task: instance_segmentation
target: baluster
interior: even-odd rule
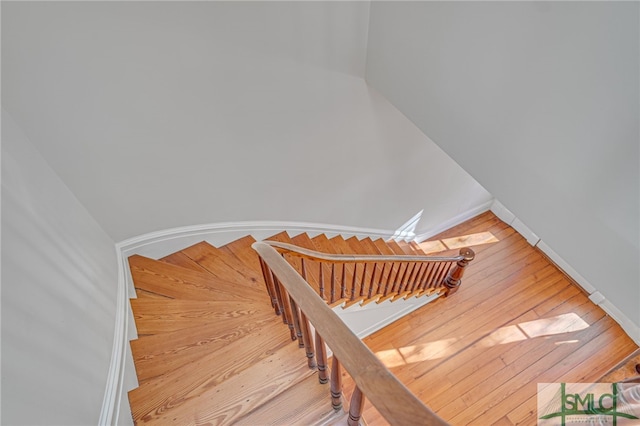
[[[415,292],[419,282],[419,278],[420,278],[423,272],[423,270],[425,266],[425,262],[421,262],[417,268],[412,281],[409,289],[410,293],[414,293]]]
[[[407,278],[407,273],[410,269],[410,264],[406,262],[406,268],[404,269],[404,273],[403,273],[396,291],[394,292],[398,294],[403,291],[406,284],[405,278]]]
[[[448,271],[451,266],[451,263],[447,262],[442,262],[443,264],[442,270],[439,275],[435,283],[437,287],[440,286],[445,278]]]
[[[351,295],[350,300],[352,301],[355,299],[356,291],[357,271],[357,268],[358,264],[356,263],[354,263],[354,270],[352,282]]]
[[[296,334],[294,328],[293,321],[293,317],[290,303],[289,302],[290,298],[285,289],[276,277],[274,276],[277,292],[279,294],[279,298],[282,304],[283,310],[283,321],[288,327],[290,332],[291,340],[296,340]]]
[[[324,384],[328,382],[327,371],[327,358],[325,345],[324,341],[316,330],[315,335],[316,359],[318,371],[319,384]]]
[[[346,263],[342,263],[341,285],[341,299],[345,300],[347,298],[346,293],[347,286],[346,281]]]
[[[282,314],[282,319],[284,324],[287,324],[287,318],[286,318],[284,305],[281,286],[275,275],[274,275],[272,271],[270,273],[271,278],[273,281],[278,307],[279,307],[277,313],[278,315]]]
[[[326,301],[325,292],[324,279],[323,270],[323,266],[322,262],[318,262],[319,272],[319,290],[321,298]]]
[[[426,277],[430,268],[433,264],[432,262],[426,262],[425,261],[423,270],[418,279],[417,290],[422,293]]]
[[[348,421],[347,422],[348,426],[359,426],[359,422],[362,415],[363,410],[364,406],[364,395],[358,387],[356,386],[352,395],[350,402]]]
[[[380,290],[383,282],[384,276],[385,271],[388,264],[388,262],[384,262],[383,265],[381,273],[379,278],[378,285],[376,290],[376,294],[380,294]]]
[[[334,355],[332,359],[331,376],[330,390],[332,403],[332,406],[335,411],[339,411],[342,407],[342,384],[341,369],[340,364],[338,360]]]
[[[427,291],[431,277],[436,266],[435,262],[430,262],[424,275],[423,280],[420,287],[422,292],[423,292]]]
[[[389,287],[392,282],[393,268],[393,267],[395,264],[396,263],[392,262],[391,261],[390,266],[391,264],[389,274],[387,278],[387,280],[384,291],[383,296],[387,296],[390,292],[389,291]],[[391,289],[393,288],[393,285],[392,284]],[[396,273],[397,275],[397,270]]]
[[[308,366],[312,369],[316,367],[316,363],[314,359],[314,353],[311,341],[311,334],[309,321],[307,317],[304,312],[300,310],[300,317],[302,333],[302,338],[306,353],[306,357],[308,358]]]
[[[293,298],[289,297],[289,301],[291,306],[294,326],[298,342],[298,347],[303,349],[304,344],[300,320],[300,316],[299,315],[300,311],[298,307]]]
[[[330,303],[332,304],[336,301],[335,294],[335,263],[331,263],[331,274],[330,278],[331,288],[331,298]]]
[[[373,294],[373,290],[375,279],[376,271],[378,270],[377,265],[374,261],[373,266],[373,271],[371,275],[371,279],[369,285],[369,290],[367,296],[368,300],[369,299],[371,298]]]
[[[399,290],[399,286],[401,282],[401,278],[400,281],[398,278],[402,276],[401,274],[401,270],[403,269],[404,264],[401,262],[398,263],[398,268],[395,275],[393,280],[393,284],[390,293],[396,294]],[[406,271],[406,267],[404,270]]]
[[[464,258],[457,262],[453,269],[447,276],[445,280],[445,296],[449,296],[457,291],[459,287],[466,267],[468,263],[474,259],[475,255],[474,251],[469,248],[462,248],[459,253]]]
[[[259,258],[261,267],[268,295],[269,295],[272,306],[273,309],[274,307],[276,315],[280,315],[280,310],[278,305],[277,298],[274,286],[271,275],[271,271],[264,261],[260,256]]]
[[[364,265],[360,283],[360,297],[364,297],[365,292],[366,280],[366,274],[368,266],[368,263],[364,263]]]
[[[439,278],[444,268],[444,262],[438,262],[436,268],[434,268],[434,272],[433,272],[431,281],[429,284],[429,289],[433,289],[437,287],[438,278]]]

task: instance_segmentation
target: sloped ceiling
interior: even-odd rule
[[[2,105],[81,202],[115,241],[171,227],[238,220],[292,220],[393,229],[426,207],[434,224],[450,218],[479,200],[487,200],[491,196],[364,81],[369,11],[369,2],[2,2]],[[440,182],[425,191],[424,182]]]

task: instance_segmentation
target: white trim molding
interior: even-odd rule
[[[504,222],[510,225],[532,245],[539,249],[561,270],[586,292],[589,294],[589,299],[595,304],[600,307],[613,319],[617,322],[624,331],[636,344],[640,345],[640,326],[636,324],[600,293],[594,285],[592,284],[557,253],[544,241],[539,238],[535,233],[503,205],[498,200],[494,200],[491,210],[496,216]]]

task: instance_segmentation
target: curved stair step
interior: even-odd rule
[[[160,261],[178,266],[196,271],[205,273],[208,272],[205,268],[201,266],[196,262],[180,251],[178,251],[162,258],[158,260]]]
[[[272,425],[278,425],[301,426],[334,424],[344,417],[346,413],[342,408],[337,411],[331,406],[330,389],[329,384],[319,384],[317,372],[307,377],[302,380],[241,418],[234,423],[239,426]]]
[[[263,326],[272,326],[283,327],[281,319],[271,313],[267,315],[256,315],[246,319],[243,323],[232,328],[227,326],[219,327],[214,324],[207,324],[185,330],[149,336],[144,336],[130,342],[139,384],[170,372],[185,365],[192,363],[229,345],[235,341],[256,334]]]
[[[234,256],[213,246],[205,241],[203,241],[180,251],[204,268],[210,273],[218,278],[231,282],[242,283],[242,284],[251,283],[256,287],[263,284],[262,276],[254,271],[241,261]]]
[[[263,304],[235,301],[202,301],[171,299],[132,299],[131,304],[135,320],[138,325],[138,335],[151,335],[170,332],[208,324],[209,326],[221,329],[237,324],[238,320],[252,319],[256,315],[273,315],[273,311]]]
[[[197,425],[212,424],[234,424],[236,420],[275,397],[279,394],[315,372],[307,367],[304,356],[293,343],[281,348],[271,355],[253,363],[240,374],[225,377],[225,380],[203,382],[196,388],[183,392],[173,393],[165,400],[147,404],[151,409],[143,413],[134,413],[134,419],[137,424],[171,424],[182,425],[193,424]]]
[[[279,318],[274,317],[274,321],[261,327],[253,333],[236,340],[194,361],[183,365],[167,373],[144,382],[137,388],[128,393],[134,420],[139,424],[150,422],[181,424],[188,424],[194,420],[183,417],[189,413],[195,414],[194,407],[199,407],[203,398],[210,400],[222,397],[215,388],[219,385],[238,376],[243,378],[234,380],[244,380],[247,387],[252,387],[253,378],[245,372],[255,370],[256,365],[262,365],[275,354],[288,347],[297,352],[297,345],[291,343],[287,335],[286,327],[283,327]],[[297,353],[300,360],[297,364],[302,365],[306,368],[306,363],[302,362],[303,354]],[[175,414],[186,421],[171,420]],[[218,405],[217,400],[214,405]]]
[[[245,268],[248,268],[258,276],[257,282],[250,282],[258,288],[263,289],[265,285],[258,255],[251,246],[256,241],[252,236],[248,235],[220,247],[220,250],[234,257],[243,264]]]
[[[246,286],[238,286],[237,283],[227,282],[216,278],[212,275],[173,265],[134,254],[128,259],[135,288],[173,298],[177,298],[197,300],[242,300],[246,301],[261,300],[263,295],[261,292]]]

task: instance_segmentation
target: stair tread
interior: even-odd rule
[[[128,393],[134,420],[141,422],[166,419],[178,412],[184,413],[183,409],[188,407],[193,400],[199,399],[204,395],[210,395],[211,390],[229,380],[247,380],[247,375],[260,364],[267,373],[274,369],[264,362],[283,348],[292,347],[297,350],[297,345],[291,344],[286,331],[277,317],[273,317],[275,321],[268,323],[253,333],[233,341],[217,350],[172,371],[144,382],[137,388]],[[174,424],[185,424],[188,422],[174,422]],[[299,363],[306,368],[306,363]]]
[[[274,398],[280,393],[306,377],[314,374],[303,361],[304,356],[293,343],[280,348],[271,355],[253,363],[240,374],[229,376],[222,381],[215,383],[211,381],[200,384],[197,389],[193,389],[173,395],[160,405],[154,404],[154,408],[145,415],[133,415],[138,424],[149,422],[160,424],[234,424],[236,420],[268,401]]]
[[[262,277],[234,256],[213,246],[205,241],[203,241],[180,251],[197,263],[213,275],[219,278],[230,282],[243,283],[250,283],[255,287],[262,285]]]
[[[180,251],[174,253],[159,259],[160,261],[178,266],[200,272],[208,272],[208,271],[190,258],[185,254]]]
[[[209,324],[220,328],[237,321],[242,317],[246,318],[261,314],[264,316],[273,314],[268,305],[258,303],[234,301],[202,301],[167,299],[132,299],[131,304],[135,320],[138,325],[138,335],[149,335],[170,332],[194,327]]]
[[[287,231],[282,231],[267,238],[264,240],[271,241],[287,243],[291,243],[291,239],[292,240]]]
[[[243,300],[248,301],[259,300],[261,295],[255,290],[216,278],[210,274],[200,272],[147,258],[142,256],[134,255],[129,258],[131,273],[136,288],[174,298],[179,297],[184,299],[207,300]]]
[[[307,377],[241,418],[237,420],[235,424],[248,426],[259,425],[305,425],[332,424],[346,415],[344,410],[335,411],[331,405],[330,390],[328,384],[320,384],[316,372]],[[288,407],[284,411],[283,407]]]
[[[150,379],[170,372],[182,366],[196,361],[201,358],[229,345],[234,341],[253,334],[266,325],[281,327],[281,319],[271,313],[267,315],[256,315],[243,321],[241,325],[230,327],[226,324],[220,327],[215,324],[204,324],[200,326],[168,333],[140,337],[130,342],[138,378],[140,383]]]
[[[258,255],[256,251],[250,246],[256,241],[252,236],[248,235],[247,236],[237,239],[221,247],[220,250],[236,258],[238,262],[241,262],[244,267],[252,271],[258,278],[255,282],[251,281],[252,285],[263,290],[265,285]]]

